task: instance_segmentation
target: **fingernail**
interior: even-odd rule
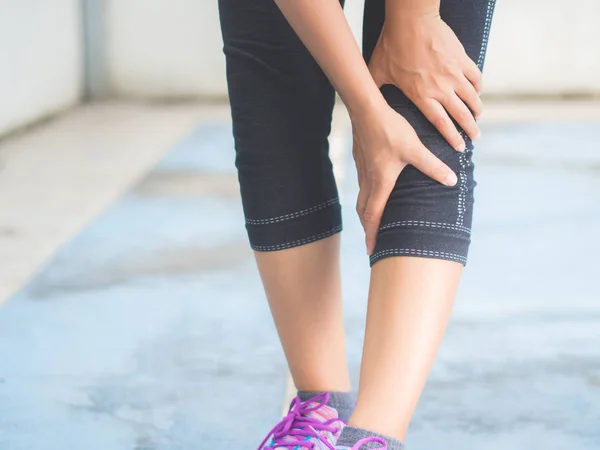
[[[474,138],[472,139],[474,140],[478,140],[481,136],[481,132],[478,130],[476,133]]]
[[[463,140],[456,148],[456,150],[460,152],[464,152],[466,148],[466,145],[464,141]]]
[[[452,171],[451,170],[445,180],[444,184],[448,186],[455,186],[457,183],[457,178],[456,174]]]

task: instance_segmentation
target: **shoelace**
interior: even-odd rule
[[[297,447],[304,449],[313,450],[316,448],[316,443],[306,439],[307,437],[314,438],[325,444],[331,450],[335,450],[335,447],[329,442],[325,436],[318,433],[322,431],[334,433],[339,429],[333,425],[337,422],[345,423],[342,419],[336,418],[323,422],[311,417],[306,417],[309,413],[317,410],[326,405],[329,399],[329,393],[323,393],[302,403],[298,396],[291,402],[288,414],[270,431],[258,448],[258,450],[264,450],[285,449],[292,450]],[[269,446],[265,446],[266,442],[272,437],[273,441]],[[309,404],[317,402],[312,408]]]
[[[387,450],[387,444],[384,439],[377,437],[369,437],[361,439],[354,444],[350,450],[360,450],[362,445],[364,445],[370,443],[377,443],[381,445],[381,447],[377,447],[377,450]]]

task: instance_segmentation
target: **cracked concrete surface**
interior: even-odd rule
[[[164,450],[230,448],[254,448],[277,419],[286,387],[286,367],[247,242],[233,165],[232,141],[227,119],[207,117],[188,136],[166,153],[163,159],[67,244],[0,309],[0,448],[8,450],[43,449],[101,449]],[[600,298],[596,281],[600,273],[600,175],[599,116],[586,115],[587,120],[496,119],[492,110],[474,157],[478,186],[473,246],[450,327],[406,440],[410,449],[557,449],[590,450],[600,448]],[[340,177],[345,225],[342,254],[350,369],[356,383],[362,343],[369,266],[362,245],[362,232],[353,208],[357,189],[354,176]],[[344,132],[333,137],[346,152],[335,156],[338,173],[352,172],[348,135]],[[14,237],[11,225],[1,228],[2,240]]]

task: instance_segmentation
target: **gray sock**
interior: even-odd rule
[[[360,428],[356,428],[351,426],[347,426],[343,430],[337,442],[336,449],[341,450],[340,447],[344,447],[351,448],[361,439],[369,437],[378,437],[383,439],[387,444],[387,450],[405,450],[404,444],[399,440]],[[374,448],[379,448],[382,446],[377,443],[367,443],[362,445],[360,450]]]
[[[329,398],[327,405],[337,410],[339,418],[347,422],[349,419],[354,409],[356,401],[353,394],[348,392],[329,392]],[[298,391],[298,395],[303,402],[323,393],[324,392],[302,391]]]

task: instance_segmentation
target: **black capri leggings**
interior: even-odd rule
[[[257,251],[274,251],[295,247],[328,237],[342,230],[341,211],[330,159],[328,142],[334,101],[334,90],[325,75],[291,28],[273,0],[219,0],[219,6],[236,152],[236,161],[250,246]],[[456,152],[409,99],[396,86],[386,85],[380,89],[388,103],[412,124],[425,146],[457,173],[459,182],[453,188],[441,185],[411,166],[406,167],[400,175],[385,208],[375,250],[370,259],[371,264],[387,256],[415,256],[450,260],[465,264],[470,240],[474,186],[472,156],[473,144],[462,132],[468,147],[464,153]],[[440,16],[454,31],[470,56],[482,69],[495,0],[441,0]],[[363,54],[368,61],[378,39],[385,16],[384,0],[366,0],[363,25]]]

